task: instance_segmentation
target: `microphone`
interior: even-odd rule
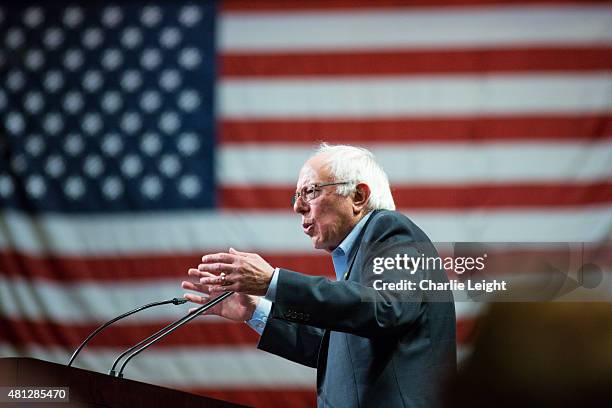
[[[134,357],[155,343],[190,321],[199,316],[199,315],[223,301],[235,293],[231,291],[223,294],[197,308],[193,313],[189,314],[174,322],[168,325],[131,348],[127,350],[118,357],[113,365],[109,374],[114,375],[116,365],[121,358],[128,353],[132,352],[123,363],[117,376],[122,379],[123,375],[123,372],[128,362]]]
[[[119,316],[114,318],[100,326],[91,333],[77,348],[73,353],[67,365],[69,368],[77,356],[85,346],[91,340],[103,330],[115,322],[136,313],[151,307],[163,305],[171,303],[175,305],[179,305],[183,304],[187,302],[187,300],[182,298],[174,298],[169,300],[154,302],[137,308],[131,311],[125,313]]]

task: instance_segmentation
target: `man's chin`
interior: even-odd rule
[[[323,250],[329,253],[331,253],[332,252],[334,248],[330,248],[329,245],[327,245],[321,242],[315,240],[313,236],[312,241],[314,249],[321,250]]]
[[[314,236],[311,237],[311,239],[314,249],[324,249],[324,247],[323,243],[318,240],[318,237]]]

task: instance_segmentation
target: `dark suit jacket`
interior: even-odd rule
[[[275,302],[258,346],[261,349],[317,369],[318,407],[429,407],[434,406],[441,377],[456,368],[455,311],[451,292],[399,291],[378,291],[372,288],[373,279],[381,279],[385,282],[432,280],[438,282],[447,282],[446,274],[440,270],[418,270],[413,276],[402,267],[386,271],[379,275],[372,273],[374,258],[383,256],[392,257],[399,253],[414,256],[437,256],[437,252],[424,232],[399,212],[380,210],[374,212],[361,232],[349,257],[349,267],[344,281],[332,281],[323,277],[311,276],[280,269]]]

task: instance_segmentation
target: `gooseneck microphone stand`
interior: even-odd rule
[[[155,302],[142,306],[118,316],[103,324],[93,331],[78,347],[74,352],[71,357],[67,365],[69,368],[77,356],[86,345],[91,340],[107,327],[119,320],[120,320],[133,314],[149,308],[151,307],[163,305],[173,303],[171,304],[178,305],[183,304],[187,302],[187,299],[178,298],[174,298],[169,300]]]
[[[155,343],[190,321],[229,297],[235,293],[231,290],[200,306],[191,313],[176,321],[166,326],[157,332],[143,340],[134,346],[122,353],[114,362],[109,374],[113,376],[115,375],[115,369],[120,359],[124,357],[126,354],[131,353],[122,364],[117,376],[122,379],[123,375],[123,372],[128,362],[137,355]]]

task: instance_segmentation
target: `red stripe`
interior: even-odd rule
[[[22,320],[4,318],[0,318],[0,325],[5,341],[15,345],[24,344],[39,344],[50,346],[76,347],[92,332],[97,328],[97,324],[60,324],[55,322]],[[174,332],[173,334],[156,344],[156,347],[197,346],[256,345],[258,337],[256,333],[246,325],[240,323],[222,322],[209,323],[193,322],[187,326]],[[110,347],[127,348],[153,333],[170,322],[160,322],[158,323],[146,323],[110,326],[90,343],[90,347]]]
[[[14,346],[39,345],[48,347],[57,346],[74,349],[92,332],[97,328],[99,324],[64,324],[50,321],[15,319],[0,316],[0,340]],[[191,322],[186,326],[177,330],[159,342],[155,344],[155,348],[188,347],[255,347],[259,338],[256,332],[243,323],[223,322]],[[86,350],[100,348],[112,348],[127,349],[155,332],[169,322],[159,322],[155,323],[119,324],[110,326],[89,343]],[[458,319],[458,329],[457,341],[462,344],[470,341],[473,327],[472,317],[465,319]]]
[[[374,1],[368,0],[320,0],[298,1],[274,0],[224,0],[221,4],[221,12],[242,11],[264,11],[269,12],[278,11],[339,10],[362,9],[411,8],[442,7],[489,6],[493,5],[508,6],[506,5],[526,6],[549,5],[567,5],[576,4],[581,5],[610,4],[610,0],[587,0],[583,1],[571,0],[536,0],[532,1],[520,0],[378,0]]]
[[[482,185],[456,186],[422,186],[393,188],[393,193],[397,208],[404,209],[446,210],[466,209],[475,210],[479,209],[572,207],[608,203],[612,203],[612,181],[586,184],[569,183]],[[250,186],[246,187],[238,186],[227,186],[220,189],[220,206],[226,209],[255,210],[264,209],[290,209],[290,198],[295,189],[291,187]]]
[[[402,74],[450,74],[548,71],[552,72],[559,71],[607,70],[612,68],[612,48],[607,48],[525,48],[506,50],[482,50],[418,51],[390,50],[381,51],[347,52],[340,51],[300,53],[296,52],[278,53],[224,53],[221,58],[221,77],[276,77],[299,76],[330,76]]]
[[[457,319],[456,331],[457,345],[464,345],[471,344],[476,334],[478,318],[472,318]]]
[[[60,346],[72,349],[77,347],[87,336],[97,328],[100,323],[92,324],[66,324],[49,321],[17,319],[12,319],[5,317],[0,317],[0,339],[14,345],[37,344],[47,346]],[[229,322],[204,322],[205,317],[201,317],[202,321],[195,321],[182,328],[177,330],[155,345],[155,347],[200,346],[255,346],[258,341],[258,334],[245,324]],[[161,321],[154,323],[118,324],[110,326],[101,333],[89,344],[88,348],[105,347],[128,348],[157,331],[171,321]]]
[[[203,253],[175,257],[154,255],[141,256],[133,255],[128,257],[117,256],[105,258],[72,257],[67,255],[57,256],[52,255],[42,256],[27,255],[13,250],[0,251],[0,275],[36,280],[43,279],[60,282],[90,281],[95,282],[109,282],[113,283],[163,279],[177,279],[177,290],[180,290],[180,281],[188,279],[187,270],[191,267],[197,266]],[[307,264],[312,274],[333,276],[333,266],[330,257],[322,253],[310,255],[286,253],[280,254],[264,253],[260,254],[272,265],[280,265],[291,270],[301,270]],[[296,221],[296,228],[300,227]]]
[[[299,388],[276,388],[272,389],[262,388],[249,388],[242,386],[235,389],[203,388],[193,389],[183,389],[189,392],[248,406],[251,407],[275,407],[284,408],[288,407],[295,408],[311,408],[316,406],[316,394],[315,383],[309,389]],[[265,376],[265,373],[260,374]]]
[[[444,117],[365,119],[350,119],[300,120],[295,119],[261,120],[250,119],[238,120],[222,119],[219,124],[220,143],[295,143],[311,145],[324,140],[330,143],[344,143],[367,144],[375,140],[377,144],[392,143],[431,143],[517,141],[525,142],[579,140],[593,141],[612,137],[612,115],[551,116],[530,116],[514,117],[510,116],[488,117]]]

